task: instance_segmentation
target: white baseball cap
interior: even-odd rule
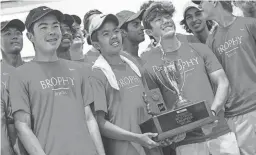
[[[192,8],[197,8],[195,9],[201,10],[197,4],[196,4],[191,1],[190,1],[186,3],[183,9],[183,16],[185,20],[185,15],[188,10]]]
[[[104,22],[108,20],[111,21],[115,22],[118,26],[119,24],[119,22],[117,17],[113,14],[97,14],[99,15],[95,15],[91,20],[89,27],[89,35],[91,39],[92,34],[100,28],[104,23]]]

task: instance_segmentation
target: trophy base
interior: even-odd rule
[[[193,103],[189,101],[188,100],[181,97],[180,97],[177,102],[176,102],[173,110],[176,109],[180,109],[189,105],[192,105]]]
[[[209,107],[205,101],[201,101],[201,102],[194,103],[189,105],[185,105],[177,109],[165,112],[158,115],[154,116],[145,122],[139,125],[143,134],[149,132],[154,133],[158,133],[158,135],[156,139],[153,140],[160,141],[166,139],[185,132],[185,133],[190,131],[194,129],[213,122],[218,118],[214,116],[213,115]]]

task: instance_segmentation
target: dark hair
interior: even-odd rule
[[[120,28],[121,29],[127,31],[128,31],[128,23],[124,23]]]
[[[83,36],[80,36],[84,38],[84,34],[83,30],[79,29],[73,29],[72,31],[71,29],[73,40],[75,38],[78,33],[82,35]]]
[[[77,30],[71,26],[72,27],[69,27],[73,36],[77,33]]]
[[[96,42],[98,42],[99,41],[97,36],[97,32],[95,32],[91,35],[91,39],[90,37],[91,41]]]
[[[148,0],[150,1],[145,2],[140,6],[140,10],[145,10],[155,1],[151,0]]]
[[[84,16],[83,20],[84,24],[84,28],[88,33],[89,25],[89,18],[91,15],[98,14],[102,14],[102,12],[96,9],[95,9],[88,11]]]
[[[186,31],[187,32],[189,33],[193,33],[191,29],[190,30],[185,19],[183,19],[180,23],[180,24]],[[209,31],[211,30],[214,24],[215,23],[211,20],[207,20],[206,23],[207,27]]]
[[[87,42],[88,42],[88,40],[90,40],[90,44],[92,40],[93,42],[98,42],[99,41],[97,36],[97,31],[92,34],[91,37],[89,36],[87,37]],[[101,50],[97,49],[101,53]],[[91,44],[90,45],[91,45]]]
[[[33,22],[27,31],[33,34],[34,34],[34,30],[33,30],[35,22],[34,24]]]
[[[168,14],[172,16],[173,16],[174,11],[175,13],[175,8],[173,4],[171,3],[173,2],[167,1],[169,2],[165,1],[157,1],[159,2],[155,2],[151,4],[150,3],[150,8],[147,9],[144,14],[143,20],[143,24],[145,29],[150,29],[152,28],[150,24],[150,22],[154,20],[160,13],[160,15],[163,14]]]
[[[14,28],[20,32],[23,33],[22,29],[21,31],[20,28],[14,25],[9,25],[11,26],[6,26],[5,28],[0,31],[2,32],[8,30],[8,28]]]
[[[27,32],[29,32],[33,34],[34,34],[34,29],[33,31],[34,26],[37,21],[35,22],[33,22],[27,30]],[[51,13],[48,14],[56,16],[55,14]],[[61,22],[62,21],[59,21],[59,25]],[[61,20],[62,20],[62,19],[61,18]]]
[[[224,9],[229,12],[232,13],[233,11],[233,9],[231,1],[219,1],[223,8]]]

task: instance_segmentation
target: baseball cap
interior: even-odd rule
[[[30,29],[31,25],[35,23],[37,21],[50,13],[56,16],[59,21],[61,22],[63,18],[63,14],[58,10],[54,10],[48,7],[44,6],[40,6],[40,7],[35,8],[31,10],[30,11],[27,17],[26,18],[25,25],[27,29]]]
[[[70,15],[73,17],[74,21],[80,25],[82,22],[80,17],[76,15]]]
[[[143,24],[145,28],[146,29],[150,27],[149,22],[154,18],[157,13],[167,13],[171,15],[175,12],[175,8],[172,2],[170,1],[158,1],[151,3],[149,7],[146,10],[143,15]]]
[[[88,31],[89,28],[90,22],[90,17],[93,15],[98,14],[102,14],[102,12],[96,9],[95,9],[88,11],[84,16],[83,18],[84,28],[88,33],[89,29]]]
[[[132,12],[133,11],[124,10],[116,14],[117,17],[119,21],[119,28],[121,28],[124,24],[134,20],[138,18],[141,20],[144,12],[146,10],[142,10],[136,13]]]
[[[11,27],[9,26],[17,28],[19,31],[23,32],[25,30],[25,26],[23,22],[21,20],[17,19],[12,19],[14,20],[6,21],[1,22],[1,32],[4,28],[9,27]]]
[[[198,5],[201,3],[201,0],[192,0],[192,2]]]
[[[89,26],[89,35],[91,39],[92,34],[96,31],[103,25],[105,21],[109,20],[115,22],[118,26],[119,24],[118,18],[115,15],[111,14],[99,14],[95,16],[91,19],[91,22]]]
[[[185,15],[188,10],[192,8],[197,8],[195,9],[202,10],[200,9],[199,9],[198,5],[190,1],[186,3],[183,9],[183,16],[185,20]]]
[[[62,23],[66,24],[70,27],[72,27],[73,23],[74,23],[74,19],[71,15],[67,14],[63,14],[63,18]]]
[[[232,7],[232,1],[231,0],[227,1],[222,0],[218,2],[223,2],[227,4]],[[192,0],[192,2],[198,5],[203,1],[201,0]]]

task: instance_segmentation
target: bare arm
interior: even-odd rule
[[[92,113],[91,108],[90,110],[90,106],[86,106],[85,109],[86,122],[91,136],[94,143],[96,147],[96,149],[99,155],[105,155],[105,152],[101,137],[98,125],[95,118]]]
[[[141,145],[149,148],[153,148],[159,146],[159,144],[150,139],[153,137],[155,137],[158,135],[155,133],[151,133],[139,134],[130,132],[123,129],[117,126],[106,120],[105,119],[105,113],[102,111],[98,111],[97,114],[97,120],[99,124],[100,129],[102,134],[107,137],[113,139],[119,140],[123,140],[137,143]]]
[[[228,95],[229,87],[229,82],[223,69],[220,69],[211,73],[210,74],[210,78],[211,80],[217,88],[215,97],[213,103],[211,107],[211,110],[214,110],[217,115],[219,111],[224,108],[225,103]]]
[[[30,155],[46,155],[43,150],[37,138],[31,129],[31,119],[30,114],[29,114],[21,110],[14,113],[14,122],[18,137],[29,154]]]

